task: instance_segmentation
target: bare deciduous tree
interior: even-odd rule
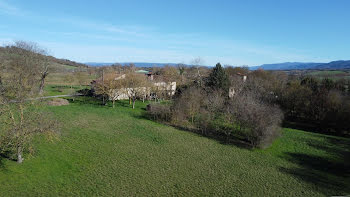
[[[103,82],[101,81],[97,82],[94,88],[95,88],[95,93],[99,95],[107,95],[110,100],[112,100],[113,108],[115,108],[115,102],[123,93],[124,95],[124,89],[125,79],[120,79],[116,80],[115,78],[108,78],[103,80]]]
[[[46,78],[49,74],[49,69],[50,67],[49,62],[47,56],[47,51],[39,46],[39,45],[33,42],[20,41],[16,41],[13,46],[9,46],[22,56],[24,57],[27,62],[27,64],[31,64],[32,69],[36,72],[39,78],[40,83],[39,86],[39,94],[43,94],[45,83]]]
[[[41,94],[39,95],[43,94],[44,90],[45,82],[46,77],[49,75],[49,66],[48,64],[43,66],[43,70],[40,73],[41,78],[40,76],[39,94]]]
[[[253,147],[257,147],[264,148],[268,146],[272,143],[275,138],[279,136],[281,130],[280,125],[283,119],[283,114],[281,110],[276,106],[267,104],[253,92],[242,92],[241,94],[237,95],[231,100],[227,108],[228,113],[232,116],[233,123],[235,124],[239,131],[240,135],[243,135],[250,142]]]
[[[65,73],[64,80],[64,82],[70,86],[70,93],[73,93],[73,85],[75,81],[75,79],[72,75],[74,74],[70,73]]]
[[[121,74],[123,70],[123,66],[119,63],[118,63],[111,65],[112,69],[116,72],[118,73],[116,74]]]
[[[185,74],[186,68],[185,64],[179,64],[178,63],[177,68],[179,72],[179,74],[181,78],[181,84],[183,84],[185,80],[184,76]]]
[[[1,104],[0,109],[0,121],[1,125],[0,140],[0,151],[9,157],[9,158],[16,159],[18,163],[22,163],[24,159],[23,154],[31,145],[33,136],[40,134],[44,134],[50,138],[55,136],[57,129],[57,122],[52,119],[51,115],[47,112],[44,113],[39,107],[38,108],[39,104],[33,101],[31,102],[11,104]]]
[[[200,66],[202,65],[204,61],[199,57],[197,58],[196,58],[192,61],[192,65],[196,68],[197,71],[196,80],[200,87],[202,87],[203,84],[202,77],[200,70]]]
[[[160,73],[162,77],[162,81],[167,82],[178,82],[179,80],[179,75],[178,71],[175,67],[171,66],[167,66],[169,65],[165,66],[161,69]]]
[[[135,106],[135,102],[137,98],[141,97],[141,98],[145,96],[149,90],[150,85],[149,84],[145,75],[133,73],[131,73],[127,75],[125,79],[125,93],[128,95],[132,102],[132,107],[134,110]]]
[[[38,96],[40,92],[38,88],[40,82],[38,78],[40,79],[40,58],[33,52],[28,50],[33,50],[32,46],[21,43],[20,42],[19,47],[7,47],[9,60],[1,64],[1,69],[0,76],[1,80],[0,87],[0,128],[0,152],[7,154],[12,158],[16,157],[18,163],[23,162],[23,153],[31,144],[31,139],[37,134],[43,133],[51,135],[56,131],[56,122],[51,118],[49,113],[43,111],[40,107],[40,101],[29,101],[27,100]],[[28,47],[24,51],[23,47]]]
[[[196,87],[191,87],[187,89],[181,94],[181,97],[176,100],[174,108],[177,109],[178,113],[182,113],[188,118],[191,120],[191,123],[194,123],[195,116],[199,113],[201,107],[204,101],[202,97],[203,94],[204,96],[204,92],[200,89]]]
[[[77,68],[79,69],[74,70],[73,76],[75,79],[75,80],[79,85],[81,87],[84,85],[86,85],[86,76],[84,76],[88,73],[84,72],[81,68]]]

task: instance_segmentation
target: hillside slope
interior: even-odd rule
[[[62,66],[67,68],[67,66],[78,68],[79,67],[83,67],[85,68],[89,66],[85,64],[84,64],[69,60],[65,59],[62,59],[56,58],[52,56],[46,56],[49,61],[50,64],[56,66]],[[7,50],[8,52],[8,47],[0,47],[0,61],[7,59],[8,57]]]
[[[338,61],[333,61],[329,63],[317,65],[315,68],[316,69],[336,69],[334,70],[339,69],[350,69],[350,60],[344,61],[346,60],[340,60]]]
[[[310,69],[315,67],[323,63],[312,63],[294,62],[287,62],[285,63],[268,64],[264,64],[262,65],[257,67],[253,67],[254,69],[258,69],[261,68],[265,70],[288,70],[305,69]]]
[[[76,100],[68,106],[48,107],[62,123],[62,130],[60,138],[51,143],[43,143],[45,139],[39,137],[35,146],[36,151],[33,156],[28,156],[22,165],[3,159],[0,163],[0,192],[2,196],[65,196],[322,196],[345,195],[350,193],[350,180],[347,174],[349,168],[343,158],[349,153],[349,139],[323,135],[288,129],[283,129],[283,135],[268,150],[250,150],[233,145],[227,144],[145,119],[142,114],[145,104],[137,102],[137,109],[132,110],[126,102],[118,102],[116,109],[110,106],[102,106],[96,103],[85,104],[80,100]]]
[[[252,70],[260,69],[269,70],[304,70],[311,69],[318,70],[316,69],[323,70],[321,69],[328,70],[335,70],[346,69],[350,69],[350,60],[347,61],[341,60],[337,61],[333,61],[328,63],[318,63],[292,62],[279,63],[271,64],[264,64],[260,66],[254,66],[249,68]]]
[[[138,62],[134,63],[128,62],[123,62],[125,63],[120,63],[118,64],[124,65],[133,64],[137,67],[163,67],[167,65],[174,66],[178,65],[175,63],[160,63],[144,62]],[[91,66],[99,67],[102,66],[110,66],[116,63],[110,63],[94,62],[87,62],[84,64]]]

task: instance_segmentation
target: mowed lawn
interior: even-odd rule
[[[48,107],[62,123],[60,138],[52,142],[46,142],[45,137],[36,139],[34,156],[27,156],[23,164],[19,165],[15,162],[2,159],[0,167],[0,196],[325,196],[350,194],[349,161],[350,140],[343,138],[329,136],[289,129],[284,129],[281,137],[269,148],[265,150],[250,150],[233,145],[227,145],[214,140],[145,119],[143,116],[145,104],[137,103],[137,109],[132,110],[126,102],[118,103],[116,108],[94,104],[79,103],[79,99],[67,106]]]

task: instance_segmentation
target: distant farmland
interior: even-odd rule
[[[312,71],[307,73],[307,75],[308,75],[319,78],[330,78],[335,80],[346,79],[350,79],[350,71],[346,70],[324,70],[320,71]]]

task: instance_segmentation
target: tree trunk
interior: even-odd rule
[[[115,100],[113,99],[112,103],[113,101],[113,108],[115,108]]]
[[[43,91],[45,83],[45,80],[46,79],[42,78],[40,83],[39,90],[39,94],[42,95],[43,93]]]
[[[143,104],[145,101],[145,97],[143,97]]]
[[[24,158],[21,156],[23,156],[23,152],[22,147],[17,147],[17,163],[19,163],[19,164],[23,162]]]
[[[133,110],[135,107],[135,103],[136,99],[134,97],[133,99],[132,106]]]
[[[45,80],[49,73],[48,70],[48,66],[47,68],[46,66],[45,71],[42,72],[40,81],[39,92],[40,95],[44,93],[43,92],[45,84]]]
[[[70,87],[71,91],[70,89],[71,94],[73,94],[73,88],[71,83]],[[73,102],[74,100],[74,95],[73,97]]]
[[[129,105],[131,105],[131,98],[129,96]]]

